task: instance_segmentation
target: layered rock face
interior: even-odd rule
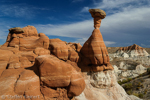
[[[9,33],[5,44],[1,46],[4,47],[12,47],[19,48],[20,51],[29,51],[33,50],[37,47],[42,47],[46,49],[48,49],[49,45],[49,39],[46,35],[38,36],[38,34],[36,28],[33,26],[26,26],[28,27],[20,28],[18,27],[9,29]]]
[[[135,44],[132,45],[127,47],[123,47],[119,48],[119,49],[116,53],[116,55],[120,56],[118,55],[123,56],[124,56],[124,54],[128,54],[130,58],[131,57],[144,56],[149,56],[149,55],[144,48],[141,47]],[[128,57],[127,55],[125,56]]]
[[[91,70],[95,71],[112,70],[113,68],[110,63],[109,60],[109,58],[107,50],[103,40],[103,38],[99,29],[100,28],[101,20],[101,19],[105,18],[106,14],[103,10],[97,9],[90,9],[89,11],[94,19],[94,28],[95,28],[92,33],[92,34],[87,41],[86,41],[81,49],[81,54],[88,59],[85,64],[88,65],[92,66],[92,69]]]
[[[69,100],[75,96],[77,96],[81,94],[85,87],[85,82],[81,74],[81,69],[78,67],[76,62],[78,62],[79,57],[78,53],[82,47],[80,44],[74,43],[67,43],[58,39],[50,39],[43,33],[38,33],[35,27],[33,26],[27,26],[23,28],[17,27],[9,29],[9,33],[5,44],[3,44],[0,48],[1,55],[0,56],[0,97],[4,98],[6,100],[14,99],[15,100],[19,99],[24,100],[38,100],[36,99],[43,100]]]

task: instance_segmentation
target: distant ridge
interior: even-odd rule
[[[120,56],[118,55],[123,55],[126,54],[124,55],[128,54],[130,57],[143,56],[149,56],[149,54],[145,49],[140,46],[136,44],[133,44],[133,45],[125,47],[121,47],[117,50],[116,55]]]
[[[121,47],[118,49],[124,51],[131,50],[141,50],[145,49],[136,44],[133,44],[133,45],[125,47]]]

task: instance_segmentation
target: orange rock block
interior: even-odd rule
[[[68,60],[68,47],[65,42],[59,39],[49,39],[49,48],[52,53],[53,54],[57,57],[63,60]]]
[[[33,36],[38,37],[38,33],[36,28],[33,26],[27,25],[29,26],[27,26],[21,29],[25,30],[23,31],[25,32],[21,34],[26,37],[30,37]]]
[[[56,88],[63,87],[68,87],[68,96],[71,97],[76,96],[80,94],[81,94],[85,87],[85,83],[83,78],[82,78],[81,74],[74,69],[73,66],[63,61],[58,59],[58,58],[51,55],[41,55],[43,56],[38,56],[35,63],[36,67],[39,67],[36,69],[39,69],[40,77],[42,84],[46,85],[46,86],[55,88],[58,87]]]

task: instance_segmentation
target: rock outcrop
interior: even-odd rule
[[[25,97],[30,96],[34,96],[37,98],[32,98],[32,100],[35,100],[39,98],[41,94],[40,91],[40,86],[39,82],[40,84],[39,78],[34,72],[30,70],[20,69],[8,69],[6,70],[1,74],[0,79],[0,94],[1,100],[6,100],[17,99],[22,98],[22,100],[25,100]],[[14,97],[12,96],[16,96],[15,95],[19,97]]]
[[[84,62],[86,62],[86,65],[88,65],[92,66],[93,71],[99,71],[108,70],[112,70],[113,68],[110,63],[109,60],[109,58],[107,50],[103,40],[103,38],[99,29],[100,28],[101,20],[101,19],[105,18],[106,15],[104,11],[103,10],[95,9],[90,9],[89,11],[94,19],[94,28],[95,28],[92,33],[92,34],[87,41],[86,41],[81,49],[81,54],[88,59],[90,60]]]
[[[53,54],[60,59],[65,60],[69,60],[74,62],[78,62],[79,58],[78,52],[79,52],[82,46],[79,44],[73,43],[69,43],[67,44],[63,41],[59,39],[50,39],[49,42],[49,48],[52,53]]]
[[[149,56],[149,55],[145,49],[135,44],[132,45],[127,47],[122,47],[118,49],[115,55],[118,56],[124,56],[122,57],[126,56],[127,58],[127,56],[131,57],[144,56]],[[125,55],[123,54],[126,53]],[[127,54],[129,55],[126,55]]]
[[[0,95],[1,99],[10,100],[10,99],[15,100],[19,99],[24,100],[118,100],[135,100],[128,96],[124,90],[117,82],[113,68],[110,63],[108,53],[101,34],[99,29],[100,27],[101,19],[105,18],[106,14],[103,10],[97,9],[91,9],[89,10],[94,20],[94,29],[92,34],[88,40],[84,43],[83,47],[78,43],[67,43],[59,39],[50,39],[43,33],[38,33],[34,26],[28,26],[23,28],[17,27],[9,29],[9,33],[7,37],[6,43],[0,47],[0,53],[1,51],[0,60]],[[137,66],[136,71],[144,68],[140,66]]]
[[[72,98],[81,94],[85,87],[85,82],[81,74],[81,70],[78,66],[76,62],[78,62],[79,57],[78,53],[82,47],[79,43],[67,43],[58,39],[50,39],[43,33],[38,33],[35,27],[33,26],[27,26],[23,28],[17,27],[9,29],[9,33],[7,37],[6,43],[0,47],[0,53],[1,51],[0,60],[0,84],[1,82],[0,89],[0,97],[4,95],[6,100],[9,99],[16,99],[21,98],[24,100],[28,99],[35,100],[39,99],[40,100],[51,100],[55,98],[59,100],[68,100]]]
[[[31,26],[26,26],[28,27],[20,28],[18,27],[9,29],[9,33],[5,44],[2,45],[2,47],[12,47],[19,48],[20,51],[29,51],[33,50],[38,47],[42,47],[46,49],[48,49],[49,45],[49,38],[47,36],[43,35],[39,37],[37,31],[35,27]]]

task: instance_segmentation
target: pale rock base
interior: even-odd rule
[[[85,90],[80,95],[75,97],[75,100],[142,100],[137,98],[132,97],[132,98],[128,95],[127,94],[123,88],[117,83],[116,77],[114,71],[107,71],[105,72],[101,71],[103,72],[89,73],[83,73],[84,75],[84,77],[86,85]]]

